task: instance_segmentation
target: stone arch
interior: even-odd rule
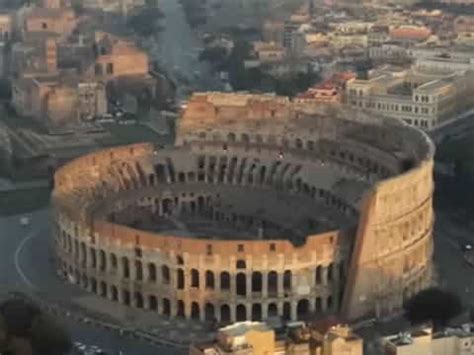
[[[192,302],[191,307],[191,318],[197,320],[201,319],[200,318],[200,311],[199,304],[196,302]]]
[[[199,271],[196,269],[192,269],[191,272],[191,287],[199,288]]]
[[[107,284],[103,281],[101,281],[100,284],[99,289],[99,293],[101,297],[107,297],[107,290],[108,292]]]
[[[278,275],[276,271],[270,271],[268,274],[267,278],[268,278],[267,284],[268,286],[268,295],[274,296],[277,295],[278,291]]]
[[[235,133],[232,132],[227,135],[227,140],[230,142],[234,142],[236,141],[236,137]]]
[[[247,289],[246,280],[246,274],[241,272],[236,275],[236,294],[239,296],[246,296]]]
[[[252,321],[261,321],[262,319],[262,307],[260,303],[254,303],[252,306]]]
[[[206,302],[204,311],[205,315],[205,320],[207,321],[211,321],[215,319],[215,312],[214,305],[210,303],[207,303]]]
[[[86,274],[85,274],[83,275],[82,276],[81,282],[82,286],[82,287],[87,288],[88,288],[89,284],[89,280]]]
[[[173,209],[173,202],[170,198],[166,198],[161,201],[161,210],[163,215],[169,215],[172,213]]]
[[[229,272],[223,271],[220,275],[220,284],[221,290],[230,290],[230,276]]]
[[[171,314],[171,309],[170,300],[167,298],[163,298],[162,303],[162,307],[163,307],[162,311],[162,315],[169,317]]]
[[[157,278],[156,265],[153,263],[148,263],[148,280],[154,282],[158,281],[157,280]]]
[[[284,302],[283,305],[283,312],[282,316],[284,320],[290,320],[291,318],[291,306],[290,302]]]
[[[135,292],[134,296],[135,302],[135,306],[138,308],[143,308],[144,304],[143,295],[142,296],[141,292]]]
[[[322,301],[321,297],[317,297],[315,301],[315,309],[316,313],[321,313],[323,309],[322,306]]]
[[[322,267],[323,266],[319,265],[316,267],[315,276],[315,281],[316,285],[318,285],[322,283]]]
[[[177,311],[176,316],[179,317],[184,318],[185,316],[185,304],[183,300],[178,300],[177,303]]]
[[[81,256],[82,256],[81,260],[84,266],[87,262],[87,251],[86,246],[84,242],[81,242],[80,246]]]
[[[260,184],[264,184],[265,182],[266,171],[266,167],[267,166],[263,165],[260,167],[259,178],[258,183]]]
[[[246,306],[242,304],[238,304],[236,308],[236,318],[237,322],[241,321],[245,321],[247,318],[246,310]]]
[[[333,306],[333,298],[331,295],[327,297],[327,304],[326,302],[327,309],[328,311],[332,310]]]
[[[290,291],[292,288],[292,274],[291,270],[286,270],[283,275],[283,287],[285,291]]]
[[[178,175],[178,182],[183,183],[185,183],[185,173],[183,172],[179,172]]]
[[[107,265],[106,254],[104,250],[100,250],[99,253],[99,267],[101,271],[105,271],[107,267]]]
[[[148,307],[150,310],[157,311],[158,309],[158,304],[157,297],[154,295],[149,295],[148,298]]]
[[[203,196],[199,196],[197,200],[197,208],[199,213],[202,213],[204,211],[205,205],[205,200]]]
[[[142,262],[138,260],[136,260],[135,263],[135,274],[136,280],[141,281],[143,280],[143,273]]]
[[[231,316],[230,309],[229,305],[225,304],[221,306],[221,321],[227,323],[231,321]]]
[[[268,306],[268,317],[277,317],[278,315],[278,309],[276,304],[274,303],[270,303]]]
[[[241,135],[241,141],[245,144],[249,144],[250,142],[250,138],[248,134],[245,133]]]
[[[301,139],[299,138],[298,137],[295,141],[295,147],[298,149],[302,149],[303,147],[303,143]]]
[[[122,289],[122,299],[124,304],[128,306],[130,306],[130,292],[128,290],[124,289],[123,291]]]
[[[236,261],[236,268],[239,269],[245,269],[246,267],[246,262],[247,261],[240,259]]]
[[[252,273],[252,292],[262,292],[262,273],[256,271]]]
[[[313,151],[314,149],[314,141],[310,140],[308,142],[307,140],[306,146],[307,150]]]
[[[161,269],[162,273],[162,278],[163,284],[169,284],[170,282],[170,271],[168,266],[166,265],[162,265]]]
[[[178,270],[177,268],[177,288],[180,289],[184,289],[185,287],[185,278],[183,269],[179,268]]]
[[[110,256],[110,263],[112,268],[116,269],[117,267],[117,256],[113,253],[111,253]]]
[[[111,288],[111,299],[114,301],[118,301],[118,290],[116,286],[114,285],[112,285]]]
[[[130,272],[129,261],[127,257],[122,257],[122,276],[125,278],[129,278],[130,276]]]
[[[334,277],[333,272],[333,263],[330,263],[327,268],[327,279],[328,283],[332,282]]]
[[[303,319],[309,316],[310,307],[309,300],[305,299],[302,299],[298,301],[297,306],[297,318],[299,319]]]
[[[91,290],[93,293],[97,293],[97,281],[93,276],[90,280],[91,286]]]
[[[212,271],[208,270],[207,269],[205,276],[205,283],[206,283],[205,287],[208,289],[214,289],[215,287],[214,274]]]

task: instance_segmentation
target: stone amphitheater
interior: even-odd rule
[[[434,146],[426,134],[401,122],[321,106],[313,107],[276,96],[214,93],[193,94],[178,121],[175,146],[163,148],[153,144],[140,144],[103,150],[72,161],[56,172],[53,196],[54,240],[60,267],[70,281],[100,296],[132,307],[146,309],[164,316],[223,322],[266,319],[277,316],[291,320],[335,314],[347,320],[388,315],[400,309],[404,301],[414,293],[432,284],[433,170]]]

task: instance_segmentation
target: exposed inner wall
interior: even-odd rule
[[[177,148],[161,150],[147,144],[110,149],[81,158],[67,165],[56,173],[53,197],[56,225],[55,239],[63,271],[70,275],[72,281],[104,297],[136,307],[150,309],[165,315],[228,321],[266,318],[275,314],[294,320],[313,312],[321,314],[341,311],[351,319],[378,312],[389,312],[400,307],[403,298],[431,282],[432,168],[433,147],[424,134],[406,126],[381,122],[357,122],[322,116],[293,118],[286,100],[269,101],[274,113],[264,111],[269,107],[257,99],[257,110],[245,117],[247,101],[240,98],[235,104],[245,118],[247,129],[236,118],[216,123],[216,106],[197,96],[201,109],[193,122],[187,111],[179,124]],[[171,230],[149,232],[111,222],[115,217],[131,223],[121,211],[146,209],[153,218],[169,220],[175,211],[193,210],[219,222],[234,223],[233,212],[214,202],[216,194],[227,189],[235,194],[241,189],[255,195],[276,191],[283,196],[314,206],[326,205],[325,217],[335,213],[337,228],[323,233],[317,228],[308,228],[300,242],[277,238],[250,241],[246,238],[196,238],[190,235],[178,236]],[[244,222],[266,220],[246,211]],[[268,216],[269,222],[283,220],[276,213]],[[229,116],[232,109],[218,110]],[[284,113],[292,116],[290,124]],[[238,210],[249,210],[243,204]],[[351,228],[357,220],[357,231]]]

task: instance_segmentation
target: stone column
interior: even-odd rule
[[[295,301],[291,301],[291,320],[293,321],[297,320],[297,302]]]
[[[230,309],[230,318],[232,323],[235,323],[236,321],[236,305],[235,303],[231,303],[230,305],[229,303]]]
[[[268,297],[268,274],[265,270],[263,273],[262,271],[262,297],[263,299],[267,299]]]
[[[247,299],[251,299],[252,295],[252,273],[248,271],[246,273],[246,297]]]
[[[283,273],[284,272],[277,272],[277,278],[278,282],[277,289],[278,298],[282,298],[284,295],[283,280],[284,282]]]

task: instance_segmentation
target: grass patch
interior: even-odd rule
[[[0,191],[0,215],[6,216],[7,215],[12,215],[26,213],[42,208],[48,205],[50,198],[50,189],[46,187],[39,188],[31,188],[8,191]]]

